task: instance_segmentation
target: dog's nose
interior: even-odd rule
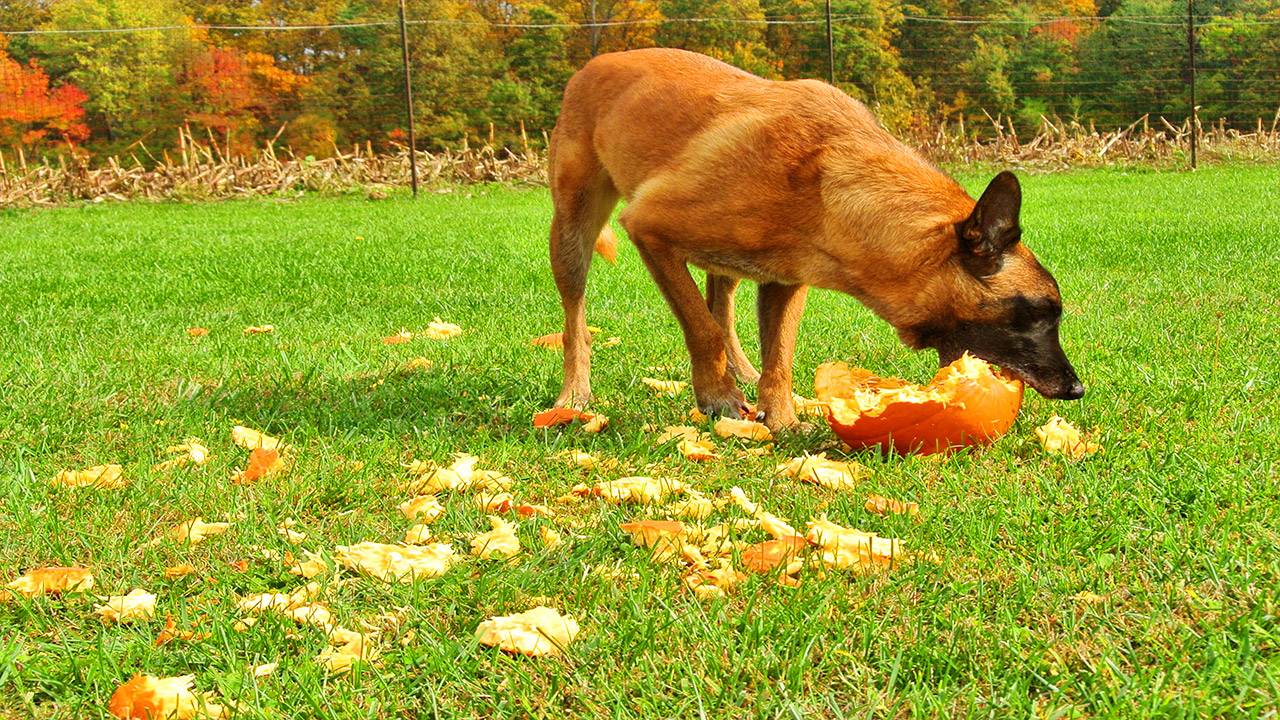
[[[1066,400],[1076,400],[1082,398],[1085,394],[1086,390],[1083,384],[1078,379],[1069,387],[1061,397]]]

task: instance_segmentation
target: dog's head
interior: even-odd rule
[[[1014,174],[1006,171],[993,178],[968,217],[954,225],[955,249],[948,262],[946,307],[938,309],[927,322],[900,330],[903,341],[914,348],[936,348],[943,366],[966,352],[1004,368],[1049,399],[1079,399],[1086,391],[1060,344],[1059,333],[1062,305],[1057,282],[1020,241],[1021,188]]]

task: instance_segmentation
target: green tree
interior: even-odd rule
[[[1142,20],[1143,16],[1176,16],[1185,11],[1185,5],[1167,0],[1124,0],[1112,15],[1113,21],[1108,22],[1082,42],[1080,51],[1082,68],[1080,92],[1083,112],[1103,126],[1126,125],[1146,113],[1177,118],[1185,117],[1188,103],[1187,60],[1185,28],[1178,24],[1157,24]],[[1134,18],[1138,22],[1128,22],[1124,18]]]
[[[290,49],[279,48],[276,56],[282,67],[312,79],[302,93],[301,107],[312,126],[321,127],[320,118],[332,122],[339,144],[371,142],[378,147],[403,136],[405,129],[401,51],[398,31],[391,26],[326,30],[309,43],[303,38],[292,39]],[[468,136],[478,138],[488,130],[490,86],[500,73],[502,57],[488,37],[486,24],[474,5],[464,0],[417,0],[411,4],[411,17],[447,21],[442,23],[412,25],[409,34],[418,129],[424,147],[442,147]],[[345,3],[337,10],[336,21],[383,20],[396,17],[397,0],[369,0],[359,3]]]
[[[902,8],[898,3],[887,0],[832,0],[832,12],[839,19],[833,26],[834,60],[834,80],[842,89],[872,106],[887,126],[901,128],[911,123],[915,113],[917,101],[916,87],[903,70],[898,52],[893,44],[903,20]],[[772,26],[769,34],[770,42],[784,77],[826,78],[828,61],[826,32],[823,23]],[[806,0],[769,0],[765,5],[766,14],[775,18],[814,18],[815,4]]]
[[[767,77],[777,75],[780,67],[774,60],[766,42],[764,21],[765,13],[759,0],[663,0],[660,4],[661,13],[667,20],[657,31],[655,41],[659,46],[680,48],[705,54],[727,62],[750,72]],[[697,19],[699,22],[681,22],[685,19]]]
[[[48,17],[48,3],[43,0],[2,0],[0,4],[0,29],[15,30],[30,30],[38,28],[46,22]],[[32,45],[30,36],[10,35],[0,45],[11,57],[24,61],[32,58]]]
[[[83,88],[90,95],[86,105],[93,134],[119,144],[161,131],[169,134],[181,122],[182,109],[175,100],[175,64],[179,56],[193,45],[193,32],[185,27],[187,20],[173,0],[60,0],[50,6],[49,17],[43,27],[51,29],[94,29],[179,26],[181,29],[123,33],[69,34],[38,36],[35,46],[41,53],[51,71]]]
[[[1252,0],[1231,9],[1231,15],[1213,18],[1198,29],[1199,48],[1198,101],[1203,105],[1202,118],[1225,118],[1237,125],[1249,125],[1259,118],[1271,118],[1280,110],[1280,27],[1280,3],[1275,0]]]
[[[516,30],[505,43],[506,75],[495,82],[490,94],[493,119],[503,131],[511,132],[523,122],[529,130],[551,130],[555,122],[564,86],[575,69],[569,58],[568,37],[571,31],[563,26],[569,23],[568,19],[545,5],[537,4],[526,7],[512,3],[517,12],[508,19],[518,24],[546,26]]]

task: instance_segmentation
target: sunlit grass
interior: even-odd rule
[[[857,456],[874,471],[856,493],[835,494],[776,477],[777,461],[831,442],[826,432],[781,439],[772,458],[742,458],[721,441],[723,461],[693,465],[643,429],[682,421],[692,397],[656,398],[640,377],[687,379],[688,362],[674,321],[629,245],[616,268],[597,262],[589,291],[589,320],[623,342],[595,353],[596,408],[613,418],[604,434],[534,431],[528,419],[558,392],[560,355],[527,342],[561,326],[544,244],[551,209],[545,191],[489,188],[379,202],[314,197],[190,206],[126,204],[0,215],[0,582],[38,565],[89,565],[103,594],[144,588],[159,595],[159,613],[211,637],[153,647],[161,622],[106,628],[92,613],[91,595],[0,604],[0,715],[79,718],[104,715],[109,693],[132,674],[188,675],[249,717],[552,716],[1029,715],[1033,713],[1264,715],[1278,703],[1277,402],[1276,342],[1280,324],[1280,170],[1262,167],[1175,174],[1090,172],[1025,177],[1024,237],[1060,281],[1067,306],[1063,340],[1090,392],[1070,405],[1029,396],[1017,425],[995,447],[942,461]],[[309,536],[300,548],[324,551],[362,540],[397,542],[410,524],[396,510],[409,461],[443,461],[464,450],[514,478],[518,499],[549,503],[575,484],[631,474],[677,477],[709,493],[737,485],[797,526],[817,515],[890,536],[938,558],[867,578],[834,573],[791,590],[754,578],[729,600],[703,603],[681,590],[677,568],[652,564],[617,526],[647,511],[592,502],[558,507],[557,519],[520,521],[524,552],[514,564],[467,560],[439,579],[397,586],[363,578],[326,586],[324,598],[344,625],[398,610],[404,623],[380,636],[381,662],[335,678],[314,662],[324,634],[267,617],[247,633],[234,632],[237,596],[300,585],[270,553],[298,552],[275,533],[287,517]],[[933,373],[935,358],[902,349],[889,328],[848,297],[812,295],[797,356],[797,390],[808,394],[815,365],[836,358],[922,380]],[[533,660],[501,655],[471,639],[479,621],[546,602],[579,619],[584,631],[564,658]],[[275,433],[293,446],[291,471],[246,488],[227,480],[248,454],[229,440],[237,422]],[[1031,430],[1056,412],[1095,432],[1105,452],[1077,464],[1043,454]],[[440,496],[448,509],[432,530],[465,554],[469,536],[489,527],[468,496]],[[115,492],[50,488],[58,470],[121,462],[131,485]],[[189,548],[150,539],[195,515],[235,523],[229,533]],[[205,467],[152,472],[167,447],[191,436],[205,441],[214,455]],[[383,345],[399,329],[419,330],[437,315],[465,328],[459,339]],[[867,492],[919,502],[922,519],[872,516],[862,508]],[[576,447],[619,461],[617,469],[587,474],[556,455]],[[569,544],[544,551],[536,529],[553,521]],[[743,340],[754,335],[749,288],[740,301]],[[166,581],[164,567],[191,562],[197,574]],[[248,668],[277,660],[277,673],[254,681]],[[274,334],[245,336],[243,327],[270,323]],[[432,361],[430,370],[405,369],[418,356]],[[1104,597],[1094,604],[1072,598],[1086,590]],[[208,327],[208,337],[188,338],[189,326]]]

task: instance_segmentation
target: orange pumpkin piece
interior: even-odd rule
[[[735,437],[755,441],[768,441],[773,439],[772,432],[763,424],[755,421],[730,418],[720,418],[714,423],[713,428],[717,435],[723,438]]]
[[[471,539],[471,550],[473,554],[483,559],[504,559],[516,556],[521,550],[519,539],[515,534],[516,526],[500,517],[488,516],[491,530],[479,534]]]
[[[193,565],[186,563],[165,567],[163,574],[166,579],[172,580],[181,578],[196,572],[196,568]]]
[[[563,348],[563,332],[558,332],[537,337],[530,341],[532,345],[545,348],[558,350]]]
[[[209,329],[202,327],[191,327],[186,330],[187,336],[194,338],[207,336],[209,333]]]
[[[674,397],[684,390],[687,385],[686,382],[675,380],[665,380],[648,377],[644,377],[640,381],[649,388],[656,394]]]
[[[195,693],[192,689],[194,675],[164,678],[139,674],[117,688],[108,702],[108,710],[114,716],[122,720],[186,720],[199,717],[215,718],[224,715],[222,707]]]
[[[113,596],[98,596],[104,604],[96,606],[94,612],[99,615],[104,623],[113,623],[126,624],[141,620],[143,621],[153,619],[155,610],[156,595],[137,588],[125,595]]]
[[[544,410],[533,415],[533,427],[538,428],[548,428],[570,423],[576,420],[586,421],[591,415],[572,408],[562,408]]]
[[[684,494],[687,490],[687,486],[679,480],[656,479],[645,476],[630,476],[611,481],[600,482],[591,488],[576,486],[570,491],[575,494],[593,495],[615,504],[627,503],[652,504],[662,501],[670,494]]]
[[[370,637],[364,634],[338,627],[329,634],[329,646],[323,649],[316,658],[317,662],[332,673],[341,674],[348,672],[357,661],[368,661],[377,657],[377,653],[370,641]]]
[[[1085,437],[1082,433],[1069,422],[1059,416],[1055,415],[1044,425],[1036,428],[1035,432],[1045,450],[1050,453],[1059,453],[1076,460],[1095,453],[1101,450],[1101,446]]]
[[[554,511],[545,505],[537,504],[522,503],[514,507],[515,511],[520,517],[527,518],[536,516],[545,517],[554,517]]]
[[[232,477],[232,484],[243,485],[252,484],[281,468],[283,464],[277,449],[256,448],[250,452],[248,466],[245,470],[235,473]]]
[[[204,541],[207,537],[222,534],[232,525],[228,522],[205,523],[201,517],[197,517],[191,520],[181,523],[170,529],[164,536],[177,542],[185,542],[193,545]]]
[[[634,544],[644,547],[653,547],[668,538],[682,538],[686,532],[686,525],[680,521],[660,520],[645,520],[623,523],[619,527],[630,535]]]
[[[656,438],[655,443],[661,445],[676,439],[681,440],[691,440],[696,441],[702,438],[703,434],[697,427],[685,425],[678,426],[669,426],[665,427],[663,432]]]
[[[852,489],[859,478],[864,477],[871,471],[857,462],[841,462],[827,459],[824,452],[817,455],[805,455],[778,466],[778,471],[785,476],[834,490],[843,491]]]
[[[81,567],[58,567],[54,566],[34,569],[10,582],[4,587],[28,598],[46,594],[59,595],[65,592],[86,591],[94,588],[94,577],[89,569]]]
[[[51,482],[51,486],[72,488],[79,487],[91,487],[99,489],[118,489],[124,487],[127,483],[123,476],[123,467],[118,464],[107,464],[93,467],[83,470],[63,470]]]
[[[462,334],[462,328],[456,324],[443,321],[437,316],[421,334],[431,339],[442,340],[447,340]]]
[[[1006,377],[984,361],[967,354],[940,370],[927,386],[911,384],[899,379],[877,377],[865,369],[852,369],[844,363],[828,363],[819,367],[815,379],[815,393],[820,401],[829,403],[827,420],[838,437],[853,448],[877,448],[887,452],[933,454],[971,445],[987,445],[1005,433],[1014,422],[1021,406],[1023,387],[1020,381]]]
[[[909,502],[872,494],[867,499],[864,507],[869,512],[876,515],[903,514],[914,516],[919,516],[919,505],[914,502]]]
[[[564,340],[564,336],[563,332],[557,332],[540,336],[532,339],[529,343],[534,346],[555,350],[563,350]],[[587,330],[593,336],[601,331],[601,328],[593,326],[588,326]],[[607,342],[603,347],[608,347]]]
[[[502,491],[482,491],[475,495],[473,499],[477,507],[484,512],[489,513],[504,513],[510,510],[514,503],[514,497],[509,493]]]
[[[602,415],[581,411],[571,408],[553,408],[533,414],[533,427],[539,429],[554,427],[578,421],[582,422],[584,431],[590,433],[600,432],[608,423],[608,418]]]
[[[412,583],[417,580],[439,577],[447,571],[454,558],[454,552],[450,543],[437,543],[419,546],[395,545],[364,541],[351,546],[336,546],[335,559],[349,569],[372,577],[390,582]]]
[[[686,458],[693,461],[700,462],[717,459],[719,457],[715,450],[715,446],[710,440],[694,439],[684,439],[678,444],[678,448],[681,454]]]
[[[789,565],[793,558],[797,557],[809,544],[803,537],[793,536],[780,539],[769,540],[749,546],[743,552],[741,557],[743,566],[749,571],[757,573],[766,573],[780,565]]]
[[[871,572],[889,568],[897,561],[906,559],[902,541],[895,538],[882,537],[872,533],[840,526],[822,517],[808,522],[807,540],[818,548],[819,556],[823,563],[835,569]]]
[[[477,639],[482,645],[499,647],[502,651],[534,657],[560,654],[580,632],[580,627],[572,617],[563,615],[553,608],[539,606],[527,611],[507,616],[492,617],[480,623],[474,632]]]
[[[407,330],[403,329],[393,335],[384,337],[382,341],[384,345],[393,345],[406,343],[412,340],[413,334]]]
[[[684,576],[683,581],[686,588],[693,592],[699,600],[710,600],[722,598],[736,589],[738,585],[746,580],[747,576],[729,566],[706,570],[696,570]]]
[[[559,533],[547,525],[540,526],[538,533],[541,541],[545,549],[552,549],[558,546],[562,543],[562,539]]]
[[[250,450],[259,449],[281,449],[282,445],[279,439],[265,434],[260,431],[243,426],[237,425],[232,428],[231,436],[234,443],[242,448]]]
[[[193,630],[183,630],[178,628],[175,619],[170,615],[166,615],[164,628],[158,633],[154,641],[154,647],[161,647],[175,641],[197,642],[211,637],[210,633],[199,633]]]

